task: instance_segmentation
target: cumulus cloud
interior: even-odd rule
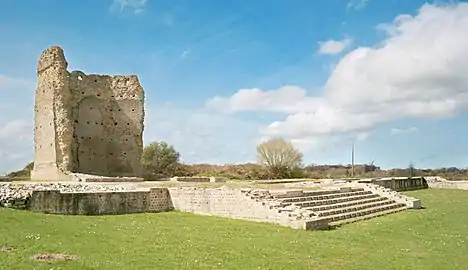
[[[416,15],[400,15],[392,22],[380,27],[386,30],[386,39],[372,47],[360,47],[350,52],[339,61],[325,84],[319,96],[311,96],[306,90],[296,86],[287,86],[274,90],[242,89],[230,97],[216,97],[207,102],[209,108],[221,108],[225,111],[233,112],[240,111],[271,111],[282,112],[287,116],[281,121],[276,121],[264,127],[261,133],[271,136],[285,136],[296,139],[301,139],[332,134],[351,132],[363,133],[382,123],[404,118],[441,118],[450,117],[463,112],[468,105],[468,38],[466,31],[468,27],[468,3],[441,6],[425,4],[421,7]]]
[[[222,114],[214,114],[202,109],[182,108],[169,104],[154,105],[147,106],[146,112],[144,140],[146,144],[153,141],[163,140],[169,142],[181,153],[181,157],[184,162],[191,163],[210,163],[215,164],[244,162],[250,160],[255,161],[255,149],[257,143],[259,123],[254,121],[242,120],[234,116]]]
[[[318,41],[319,46],[318,53],[323,54],[333,55],[341,53],[344,50],[352,44],[352,40],[350,38],[346,38],[340,41],[336,40],[330,40],[319,42]]]
[[[296,86],[284,86],[276,90],[264,91],[258,88],[246,89],[241,89],[229,98],[215,97],[206,102],[206,107],[212,109],[222,110],[226,112],[251,111],[266,111],[292,113],[302,112],[306,108],[314,108],[320,100],[308,97],[306,89]]]

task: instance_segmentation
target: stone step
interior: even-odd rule
[[[348,202],[359,200],[374,198],[381,197],[377,194],[368,193],[368,194],[353,196],[341,197],[332,199],[324,200],[316,200],[301,202],[293,203],[295,206],[302,207],[320,206],[325,205],[330,205],[339,203]]]
[[[304,208],[304,209],[316,212],[324,211],[334,209],[347,207],[356,205],[369,203],[387,200],[387,198],[385,197],[375,197],[373,198],[365,199],[361,200],[347,201],[348,202],[338,203],[329,205],[310,207]]]
[[[333,209],[318,212],[317,215],[321,217],[326,216],[337,215],[335,214],[346,213],[355,212],[361,210],[387,205],[394,203],[394,201],[390,200],[389,200],[385,198],[385,200],[383,200],[361,204]]]
[[[304,191],[304,197],[317,196],[335,194],[348,193],[353,192],[364,191],[364,188],[357,188],[351,187],[348,187],[344,188],[334,189],[324,190],[320,190]]]
[[[377,217],[395,213],[403,211],[407,209],[406,206],[402,206],[394,208],[387,210],[381,211],[366,215],[359,216],[352,218],[344,219],[328,223],[332,227],[334,227],[355,222],[363,220],[365,220]]]
[[[364,191],[364,188],[347,187],[347,188],[332,189],[324,190],[316,190],[308,191],[299,189],[295,190],[287,190],[271,191],[270,189],[270,192],[276,200],[277,199],[288,199],[295,198],[312,197],[325,195],[336,194],[354,192],[360,191]]]
[[[280,201],[283,203],[292,203],[310,201],[325,200],[343,197],[347,197],[359,195],[371,194],[373,192],[369,191],[365,191],[363,190],[361,191],[343,192],[327,194],[326,195],[310,196],[299,197],[285,198]]]
[[[328,216],[329,219],[330,217],[330,222],[334,222],[346,219],[351,219],[355,218],[374,214],[380,212],[395,209],[402,207],[406,209],[406,205],[401,203],[397,203],[393,202],[393,203],[385,205],[368,208],[352,212],[342,213],[341,213],[334,215]]]

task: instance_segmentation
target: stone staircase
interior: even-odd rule
[[[323,224],[325,219],[328,226],[338,226],[344,224],[376,217],[401,211],[410,208],[406,202],[399,199],[403,195],[392,196],[373,191],[367,184],[366,186],[353,188],[354,187],[331,190],[309,191],[296,191],[276,192],[270,191],[273,199],[278,202],[275,207],[280,212],[291,212],[290,216],[295,214],[291,213],[300,211],[305,220],[314,221],[319,221]],[[396,195],[392,191],[386,193]]]

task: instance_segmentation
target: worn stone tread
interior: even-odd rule
[[[355,201],[356,200],[380,197],[378,194],[375,194],[370,192],[369,194],[341,197],[332,199],[322,200],[314,200],[302,202],[293,203],[293,205],[295,205],[301,207],[320,206],[323,205],[330,205],[338,203]]]
[[[375,197],[373,198],[369,198],[360,200],[346,201],[347,202],[319,206],[307,207],[303,208],[303,209],[315,212],[319,212],[334,209],[346,207],[363,204],[368,203],[381,201],[388,200],[388,198],[384,197]]]
[[[332,227],[334,227],[352,223],[359,221],[366,220],[377,217],[389,214],[397,213],[408,209],[405,205],[400,207],[384,211],[377,212],[372,214],[366,215],[361,216],[353,218],[340,220],[328,223]]]
[[[380,213],[384,213],[387,211],[398,208],[403,207],[406,209],[406,207],[404,204],[393,202],[395,203],[375,207],[363,209],[361,210],[333,215],[327,216],[327,218],[330,218],[330,223],[335,223],[335,222],[347,219],[352,219],[359,218],[365,216],[372,216],[375,214]]]
[[[321,195],[307,196],[300,197],[284,198],[280,202],[287,203],[293,203],[310,201],[325,200],[333,199],[335,198],[350,197],[354,195],[363,195],[370,194],[373,192],[369,191],[359,190],[358,191],[344,192],[339,192]]]
[[[395,203],[394,201],[387,199],[386,200],[382,200],[374,202],[363,203],[345,207],[336,208],[324,211],[318,211],[317,214],[322,217],[329,216],[336,214],[354,212],[367,209],[376,207],[383,206]]]

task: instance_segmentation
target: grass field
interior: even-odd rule
[[[347,225],[330,231],[300,231],[273,225],[212,217],[208,217],[176,212],[114,216],[68,216],[48,215],[0,208],[0,249],[0,269],[468,269],[468,191],[431,189],[406,193],[422,200],[426,209],[409,211]],[[29,257],[39,253],[60,253],[78,256],[76,260],[49,263],[33,261]]]

